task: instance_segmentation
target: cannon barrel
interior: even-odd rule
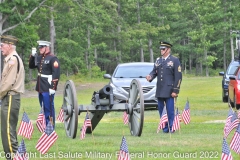
[[[109,85],[105,85],[103,88],[98,91],[99,93],[99,97],[100,99],[109,98],[109,95],[112,94],[113,94],[113,88]]]

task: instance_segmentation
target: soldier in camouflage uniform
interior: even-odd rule
[[[156,96],[158,99],[158,108],[160,116],[161,117],[165,105],[166,103],[166,109],[168,117],[168,124],[167,122],[164,129],[163,127],[163,131],[164,133],[173,132],[172,128],[174,117],[174,99],[178,96],[182,79],[181,67],[180,62],[178,58],[170,54],[172,45],[170,43],[166,42],[160,42],[160,47],[161,57],[158,57],[152,70],[149,75],[146,76],[147,81],[151,82],[153,79],[157,77],[157,83]]]
[[[36,91],[38,91],[40,106],[43,107],[44,113],[46,120],[46,126],[50,121],[55,128],[55,114],[54,101],[55,91],[56,91],[60,76],[60,64],[58,59],[54,54],[50,53],[50,42],[46,41],[37,41],[40,55],[36,55],[36,49],[33,49],[29,61],[29,68],[32,69],[37,68],[38,70],[38,74],[36,86]]]

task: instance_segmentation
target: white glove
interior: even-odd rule
[[[55,94],[55,90],[51,89],[49,89],[49,95]]]
[[[32,52],[31,55],[34,56],[35,56],[37,52],[36,48],[32,48]]]

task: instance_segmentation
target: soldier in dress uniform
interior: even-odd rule
[[[161,57],[157,58],[152,71],[151,71],[149,75],[146,76],[147,81],[151,82],[153,79],[157,77],[157,87],[155,96],[157,97],[158,101],[158,110],[161,117],[165,104],[168,117],[168,124],[167,122],[164,129],[163,127],[163,131],[164,133],[173,132],[172,128],[174,117],[174,99],[178,96],[182,79],[182,75],[180,62],[178,58],[170,54],[172,45],[171,43],[161,41],[160,43],[160,47]]]
[[[2,141],[3,149],[5,153],[5,159],[12,159],[16,153],[18,149],[18,143],[16,130],[18,121],[21,97],[20,96],[24,91],[24,86],[25,72],[22,60],[21,59],[16,51],[16,44],[18,40],[16,37],[9,35],[1,35],[1,44],[0,49],[4,57],[5,55],[3,69],[1,77],[0,88],[0,99],[2,100],[1,111],[1,137]]]
[[[50,53],[50,45],[51,43],[47,41],[37,41],[40,55],[36,55],[36,48],[32,48],[32,53],[29,60],[29,68],[32,69],[37,68],[38,70],[38,74],[36,86],[36,91],[38,91],[39,101],[41,107],[43,107],[44,113],[46,120],[46,126],[50,121],[55,128],[55,116],[54,99],[55,91],[56,91],[60,76],[60,64],[58,59],[54,54]]]

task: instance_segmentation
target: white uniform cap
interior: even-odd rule
[[[41,46],[50,46],[51,43],[47,41],[43,41],[39,40],[41,41],[37,41],[38,45]]]

